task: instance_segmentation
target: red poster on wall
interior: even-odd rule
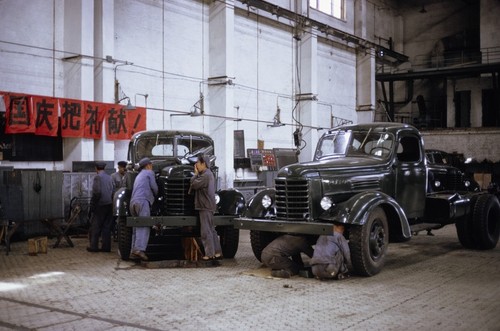
[[[50,136],[57,136],[58,130],[59,99],[50,97],[31,96],[31,104],[34,110],[35,118],[35,132],[37,135]]]
[[[130,139],[131,138],[133,134],[137,133],[137,132],[146,130],[146,109],[142,107],[138,107],[134,110],[127,111],[127,119],[129,131],[129,135],[128,139]]]
[[[115,104],[111,105],[106,105],[105,109],[106,132],[106,136],[108,140],[112,140],[129,139],[130,135],[128,128],[127,115],[127,111],[125,110],[123,105]]]
[[[84,138],[102,139],[102,131],[103,123],[105,115],[105,104],[101,103],[93,102],[84,102],[85,121],[84,130]]]
[[[61,115],[61,133],[62,137],[74,137],[78,138],[83,137],[84,133],[84,129],[85,119],[84,113],[82,112],[83,102],[78,100],[64,99],[60,99]]]
[[[21,95],[5,94],[4,99],[6,110],[6,126],[5,133],[9,134],[26,133],[35,133],[35,119],[33,113],[33,109],[31,105],[29,96],[25,95]]]

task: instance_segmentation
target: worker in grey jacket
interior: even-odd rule
[[[205,255],[202,260],[218,259],[222,259],[222,252],[220,242],[214,225],[213,218],[214,212],[216,211],[215,192],[215,181],[214,176],[210,168],[210,159],[206,156],[200,155],[194,167],[194,175],[191,179],[190,193],[194,191],[195,195],[195,209],[199,211],[201,239],[204,247]]]
[[[312,273],[319,279],[343,279],[349,277],[349,271],[352,270],[352,265],[349,246],[347,240],[343,237],[344,228],[344,224],[333,224],[333,235],[322,235],[318,238],[310,264],[312,268]]]
[[[310,257],[313,255],[313,249],[306,236],[292,235],[286,234],[280,236],[275,239],[264,248],[261,255],[261,260],[264,264],[272,269],[271,274],[273,277],[288,278],[299,273],[300,268],[304,267],[300,254],[303,253]]]
[[[92,215],[91,221],[91,225],[89,233],[90,245],[86,250],[90,252],[96,252],[100,251],[107,252],[111,252],[111,229],[113,220],[112,211],[112,198],[114,190],[114,184],[110,175],[105,172],[106,162],[96,162],[95,166],[97,174],[93,180],[92,191],[92,195],[90,203],[90,207]],[[99,239],[101,239],[101,249],[99,249]]]
[[[133,216],[150,216],[150,209],[152,204],[154,203],[155,197],[158,193],[158,189],[152,163],[149,158],[144,158],[139,161],[139,173],[136,178],[133,187],[130,203],[130,211]],[[147,226],[143,227],[133,227],[132,243],[130,259],[134,259],[149,260],[145,252],[148,244],[150,232],[150,227]]]

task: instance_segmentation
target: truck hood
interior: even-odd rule
[[[340,157],[336,158],[331,158],[323,160],[298,163],[289,165],[280,169],[278,173],[278,177],[312,177],[321,176],[328,173],[335,172],[335,174],[349,173],[354,171],[359,174],[359,172],[368,171],[373,172],[380,171],[377,169],[388,167],[389,161],[373,157],[374,158],[366,157]]]

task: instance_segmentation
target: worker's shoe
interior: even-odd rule
[[[88,247],[85,249],[89,252],[98,252],[101,250],[97,249],[94,249],[90,247]]]
[[[136,251],[132,251],[129,258],[133,260],[141,260],[146,261],[149,259],[143,251],[135,250]]]
[[[273,277],[282,278],[290,278],[292,275],[290,271],[284,269],[281,269],[277,270],[273,270],[272,269],[271,274]]]
[[[344,280],[350,278],[350,274],[346,272],[347,273],[339,273],[337,277],[338,280]]]

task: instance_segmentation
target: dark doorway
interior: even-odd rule
[[[471,100],[471,91],[457,91],[454,96],[455,110],[455,127],[459,127],[464,128],[471,126],[470,120]]]
[[[487,89],[482,91],[482,127],[500,127],[500,118],[499,114],[500,110],[495,106],[495,94],[493,89]]]

